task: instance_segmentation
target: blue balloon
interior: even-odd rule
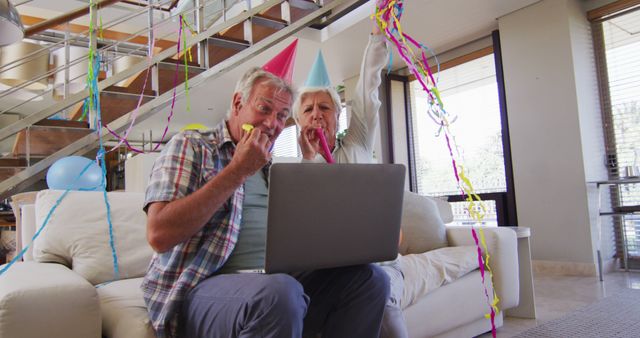
[[[103,176],[102,169],[98,166],[94,160],[79,156],[69,156],[57,160],[49,169],[46,176],[47,185],[50,189],[65,190],[100,190]],[[80,177],[80,174],[88,165],[88,167]]]

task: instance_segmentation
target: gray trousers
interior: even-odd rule
[[[397,259],[390,264],[380,266],[386,272],[390,279],[390,296],[386,304],[381,329],[380,338],[408,338],[408,334],[402,311],[401,302],[404,289],[404,277],[401,271],[399,260]]]
[[[218,337],[222,338],[237,337],[311,337],[319,334],[323,337],[336,338],[346,337],[378,338],[384,309],[389,296],[389,277],[380,267],[370,264],[357,266],[320,270],[292,275],[282,274],[226,274],[213,276],[201,282],[189,292],[183,304],[179,322],[181,337],[195,338],[202,337]]]

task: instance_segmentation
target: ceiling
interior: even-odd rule
[[[488,35],[497,28],[497,18],[537,2],[538,0],[409,0],[404,2],[405,9],[401,22],[404,32],[428,46],[437,54]],[[294,73],[294,84],[302,84],[319,48],[321,48],[328,66],[332,82],[336,85],[356,75],[359,71],[361,58],[372,26],[369,16],[373,11],[373,2],[370,1],[322,30],[306,28],[295,35],[299,40]],[[191,112],[185,112],[186,103],[183,97],[178,99],[175,106],[174,118],[170,126],[170,132],[175,132],[188,123],[202,123],[211,127],[222,118],[227,110],[233,87],[227,84],[234,83],[247,68],[261,65],[271,58],[295,38],[290,37],[238,67],[227,72],[219,77],[190,90]],[[154,139],[158,139],[165,127],[168,111],[163,111],[137,125],[129,138],[133,140],[142,139],[142,133],[146,133],[148,138],[149,130],[153,130]],[[34,0],[17,8],[22,15],[24,8],[38,7],[50,13],[61,10],[86,6],[87,1],[63,0],[52,1]],[[393,60],[393,70],[403,67],[398,54],[394,51]],[[24,11],[27,15],[37,16],[37,13]]]

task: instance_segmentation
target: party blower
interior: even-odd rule
[[[331,164],[335,162],[330,151],[325,137],[322,128],[316,128],[315,131],[316,135],[318,138],[323,152],[323,156],[327,162]]]

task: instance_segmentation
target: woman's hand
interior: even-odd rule
[[[311,126],[307,126],[302,128],[298,141],[304,159],[309,160],[315,159],[321,148],[320,143],[315,131],[316,128]]]

